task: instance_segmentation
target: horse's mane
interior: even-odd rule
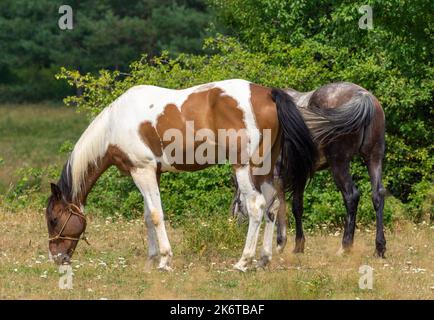
[[[63,195],[67,201],[72,201],[73,194],[72,193],[72,189],[71,170],[70,159],[68,159],[68,160],[64,166],[58,183],[58,187],[59,187]]]
[[[76,144],[67,163],[65,165],[60,181],[66,192],[70,194],[71,200],[75,200],[81,191],[84,185],[84,180],[90,166],[92,165],[97,167],[99,161],[105,154],[109,143],[108,140],[110,107],[107,107],[95,118],[84,132]]]

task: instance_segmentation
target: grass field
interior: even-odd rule
[[[225,215],[216,216],[216,222],[220,222],[220,230],[207,226],[171,229],[169,225],[169,236],[174,250],[173,273],[163,273],[145,268],[147,247],[144,225],[141,219],[127,220],[118,217],[105,219],[90,212],[88,230],[91,247],[81,242],[72,262],[74,273],[73,290],[60,290],[58,284],[60,275],[56,266],[47,260],[47,234],[43,209],[27,209],[10,212],[0,204],[0,299],[128,299],[132,298],[147,299],[202,299],[206,298],[227,299],[434,299],[434,226],[425,224],[416,225],[405,221],[395,223],[393,230],[387,230],[388,250],[386,260],[374,258],[374,228],[357,230],[354,253],[344,256],[336,256],[341,238],[341,230],[320,229],[308,235],[306,253],[302,255],[291,254],[293,231],[289,234],[290,241],[284,253],[280,255],[275,254],[270,267],[263,271],[253,270],[243,274],[233,271],[232,266],[240,256],[246,230],[228,221]],[[0,196],[14,180],[14,172],[22,166],[43,167],[49,164],[64,163],[66,156],[57,152],[63,142],[68,139],[74,142],[87,124],[83,117],[64,107],[44,105],[31,106],[0,106],[0,158],[4,160],[0,167]],[[358,284],[360,275],[358,271],[361,265],[368,265],[374,268],[374,281],[373,290],[360,290]],[[218,248],[210,253],[200,249],[205,236],[210,248]],[[223,248],[221,244],[222,229],[226,240]],[[192,243],[195,247],[195,253],[191,252]]]
[[[83,116],[76,113],[72,109],[57,105],[41,104],[39,105],[0,105],[0,159],[3,159],[3,164],[0,165],[0,193],[4,192],[14,179],[15,171],[19,168],[26,166],[39,167],[43,167],[49,164],[61,163],[65,160],[65,156],[59,153],[59,149],[63,143],[67,140],[75,141],[86,127],[88,123]]]
[[[290,251],[293,241],[289,241],[288,248],[280,255],[275,254],[270,267],[265,270],[252,271],[242,274],[231,269],[241,252],[230,248],[227,254],[201,257],[189,254],[180,230],[168,229],[174,250],[173,273],[163,273],[154,269],[149,272],[146,268],[146,237],[142,220],[103,219],[91,215],[88,230],[90,245],[80,243],[72,263],[74,276],[72,290],[60,290],[58,284],[60,275],[56,266],[47,259],[46,227],[43,212],[31,212],[25,211],[14,214],[2,211],[0,215],[0,299],[56,299],[202,299],[206,298],[221,299],[434,299],[434,252],[432,248],[434,227],[423,224],[400,223],[393,232],[387,232],[389,252],[386,260],[373,257],[374,232],[369,230],[357,231],[354,252],[346,256],[336,256],[341,237],[340,233],[320,232],[308,236],[306,254],[293,255]],[[374,268],[374,278],[373,289],[360,290],[358,284],[360,275],[358,271],[361,265],[368,265]]]

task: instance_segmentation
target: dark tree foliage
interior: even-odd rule
[[[54,80],[54,75],[62,65],[85,72],[94,72],[100,69],[111,69],[126,70],[130,62],[137,59],[143,53],[153,56],[167,49],[174,54],[181,52],[196,53],[201,51],[202,44],[211,16],[203,0],[133,0],[129,1],[113,0],[71,0],[66,3],[72,7],[74,15],[74,30],[62,30],[58,27],[59,7],[65,2],[58,0],[1,0],[0,5],[0,101],[14,101],[52,99],[60,99],[70,92],[65,84]]]

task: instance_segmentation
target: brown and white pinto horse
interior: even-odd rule
[[[270,208],[267,215],[260,264],[265,266],[271,258],[274,224],[279,206],[273,181],[273,170],[275,162],[280,153],[284,166],[280,169],[292,180],[282,179],[284,187],[290,189],[303,187],[312,172],[315,161],[315,146],[301,115],[290,96],[278,89],[273,89],[257,85],[244,80],[227,80],[180,90],[173,90],[152,86],[136,86],[124,93],[96,117],[77,142],[57,184],[51,184],[52,194],[49,198],[46,213],[49,236],[49,251],[57,263],[68,263],[86,226],[86,220],[83,212],[87,196],[100,175],[113,164],[131,176],[144,198],[145,210],[144,214],[147,227],[149,258],[152,262],[159,256],[159,269],[170,270],[169,264],[172,252],[165,227],[159,189],[159,174],[168,171],[196,171],[228,159],[233,166],[240,192],[240,198],[249,214],[249,227],[242,257],[234,267],[244,272],[254,258],[260,226],[266,208]]]
[[[350,162],[355,155],[361,155],[367,167],[371,181],[373,206],[376,212],[376,255],[384,257],[386,249],[386,242],[383,229],[383,211],[385,190],[381,182],[382,170],[382,163],[385,146],[385,122],[384,113],[378,100],[371,93],[357,85],[351,83],[341,82],[326,85],[312,91],[304,93],[291,89],[285,90],[294,100],[311,132],[316,145],[319,156],[315,167],[315,171],[330,167],[335,182],[343,197],[347,213],[342,244],[339,254],[350,250],[353,243],[357,208],[360,195],[352,179],[350,171]],[[304,184],[297,184],[293,190],[292,199],[292,209],[295,219],[296,231],[294,252],[303,252],[305,240],[302,224]],[[275,168],[275,176],[280,206],[278,211],[277,232],[278,251],[282,251],[286,243],[286,228],[287,220],[283,188],[279,188],[281,176],[278,163]],[[236,192],[232,206],[233,215],[240,215],[245,214],[243,205],[239,200],[239,191]]]

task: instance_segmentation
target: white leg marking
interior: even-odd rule
[[[250,177],[250,166],[246,166],[236,170],[236,176],[241,195],[241,199],[245,204],[249,217],[249,226],[245,245],[242,256],[234,268],[243,272],[247,270],[247,267],[251,262],[255,254],[260,226],[265,209],[265,199],[262,194],[255,190]]]
[[[146,269],[150,269],[158,257],[159,252],[157,235],[156,232],[155,227],[151,219],[150,212],[150,211],[147,206],[146,201],[144,204],[145,211],[144,209],[144,216],[147,229],[148,249],[148,260],[147,264]]]
[[[147,209],[146,224],[153,226],[158,243],[160,256],[160,262],[158,268],[167,271],[171,270],[169,264],[172,256],[172,252],[165,227],[163,213],[158,185],[156,177],[155,168],[151,166],[143,168],[139,168],[131,172],[134,181],[144,197]],[[148,235],[153,239],[149,242],[155,241],[154,235],[151,233],[154,231],[149,232],[151,230],[148,226]],[[153,253],[153,249],[150,243],[149,254]]]

